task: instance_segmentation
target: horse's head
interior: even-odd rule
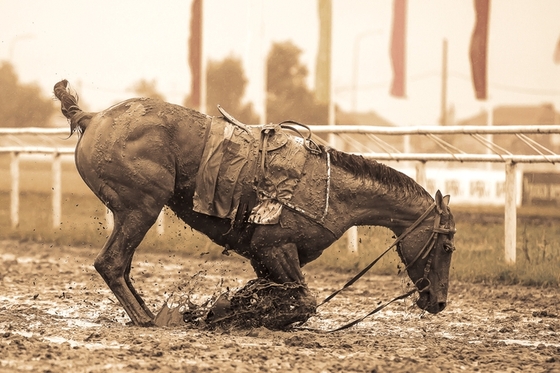
[[[403,238],[398,247],[399,254],[405,265],[409,276],[419,291],[419,298],[416,303],[422,309],[434,314],[440,312],[446,307],[451,259],[452,253],[455,249],[454,243],[455,225],[453,216],[448,206],[450,196],[443,197],[441,193],[437,191],[434,204],[430,210],[417,227],[413,229]]]

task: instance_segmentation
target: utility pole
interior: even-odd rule
[[[448,50],[447,39],[443,39],[442,54],[442,70],[441,85],[441,108],[440,125],[448,125],[447,111],[447,81],[448,71],[447,60]]]

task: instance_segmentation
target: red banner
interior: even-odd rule
[[[403,98],[406,94],[405,83],[406,79],[405,75],[406,63],[406,10],[407,4],[406,0],[394,0],[393,7],[393,20],[391,42],[391,47],[390,49],[393,73],[393,79],[390,93],[394,96]]]
[[[474,0],[475,15],[476,19],[474,28],[471,39],[470,50],[470,57],[472,77],[476,98],[480,100],[485,100],[487,97],[487,56],[488,34],[490,0]]]

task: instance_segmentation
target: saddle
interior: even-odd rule
[[[247,125],[240,122],[218,105],[222,117],[212,117],[197,177],[194,198],[194,211],[217,217],[232,219],[232,223],[248,222],[258,224],[278,224],[283,205],[279,201],[285,202],[290,200],[296,185],[301,177],[304,165],[308,154],[321,154],[320,148],[311,138],[309,127],[293,121],[286,121],[278,124],[256,125]],[[308,135],[304,137],[299,130],[290,124],[300,125],[308,130]],[[286,133],[286,129],[296,132],[299,136],[291,136]]]
[[[224,118],[230,123],[239,127],[248,133],[250,133],[250,129],[259,129],[264,136],[261,140],[261,152],[264,147],[268,151],[276,150],[286,144],[288,136],[282,129],[286,129],[295,132],[299,137],[303,139],[303,146],[310,152],[317,155],[321,154],[322,152],[320,148],[311,138],[312,132],[309,126],[292,120],[288,120],[275,124],[272,123],[263,125],[251,125],[243,124],[228,113],[219,105],[216,106]],[[291,125],[291,124],[303,127],[308,131],[307,136],[303,136],[299,130]]]

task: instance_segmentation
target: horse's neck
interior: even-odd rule
[[[345,217],[344,222],[347,227],[355,225],[365,225],[380,226],[388,228],[398,235],[418,219],[422,214],[432,203],[426,194],[410,192],[410,188],[401,187],[397,185],[386,185],[377,181],[360,179],[339,169],[337,173],[338,185],[334,186],[336,191],[336,199],[345,202],[337,206],[339,216]]]

